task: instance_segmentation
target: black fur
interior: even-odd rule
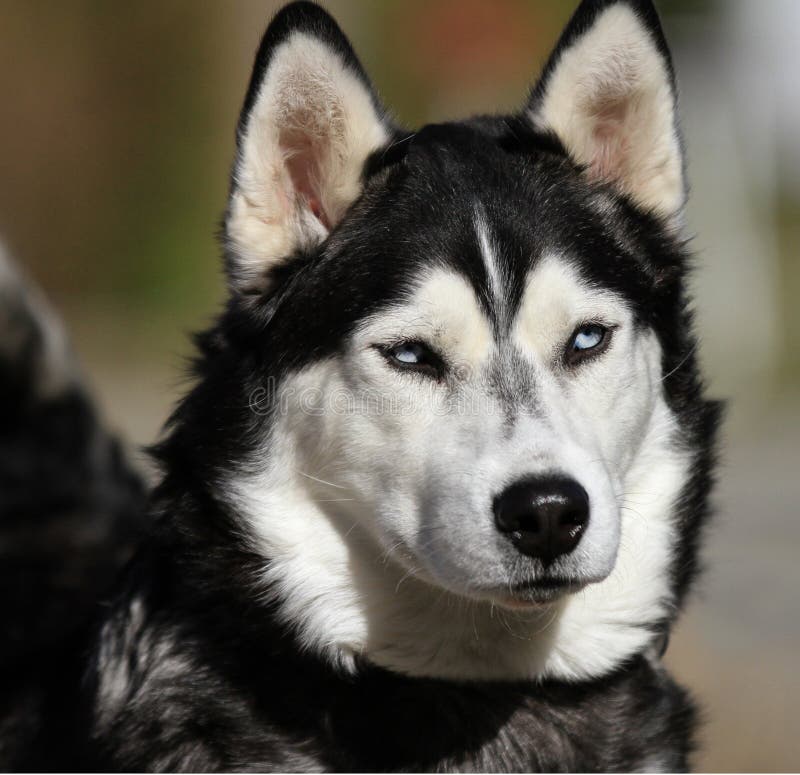
[[[234,290],[217,323],[198,339],[195,388],[179,403],[164,441],[153,451],[164,474],[150,501],[151,528],[106,608],[98,610],[91,639],[74,623],[75,648],[53,649],[60,616],[43,615],[47,598],[74,622],[86,622],[87,600],[98,601],[117,555],[107,554],[96,578],[84,567],[80,603],[56,589],[18,593],[19,609],[3,612],[22,635],[9,641],[6,705],[0,708],[0,764],[16,767],[152,770],[553,771],[687,769],[695,718],[693,704],[665,673],[654,653],[641,654],[603,678],[577,684],[461,683],[405,678],[363,663],[357,675],[343,675],[301,649],[252,582],[264,564],[220,487],[221,480],[263,440],[269,423],[269,395],[255,413],[251,398],[265,383],[337,351],[359,320],[406,293],[420,266],[442,261],[464,275],[483,299],[489,299],[484,266],[470,225],[476,203],[482,207],[511,281],[511,304],[519,304],[525,275],[542,256],[555,250],[571,257],[594,284],[620,292],[631,304],[641,325],[654,329],[663,349],[664,389],[696,464],[678,508],[682,539],[673,563],[676,613],[696,573],[698,544],[708,507],[718,406],[704,400],[685,286],[689,255],[667,224],[604,184],[591,183],[555,137],[534,131],[520,115],[428,126],[413,134],[395,129],[392,144],[372,156],[365,168],[363,194],[323,245],[274,269],[268,293],[244,296]],[[33,462],[47,460],[34,440],[42,427],[55,430],[41,442],[58,458],[41,498],[24,496],[2,512],[4,532],[18,515],[73,533],[52,496],[62,491],[113,526],[140,503],[136,486],[118,503],[119,483],[127,480],[112,444],[75,489],[56,484],[80,471],[85,449],[75,441],[97,431],[94,417],[81,393],[64,404],[65,426],[50,423],[47,407],[35,404],[21,418],[0,469],[31,472]],[[368,86],[367,77],[335,23],[316,5],[296,2],[277,15],[260,48],[239,124],[239,141],[273,50],[294,28],[309,31],[333,47]],[[610,0],[584,2],[559,44],[552,61]],[[668,62],[668,54],[653,6],[642,0],[634,3]],[[2,583],[22,585],[29,550],[23,542],[14,544],[19,568],[2,572]],[[60,681],[30,689],[34,665],[59,665]],[[124,555],[127,532],[114,527],[115,544]],[[669,632],[671,618],[654,631],[654,643]],[[234,274],[236,258],[226,242],[226,265]],[[10,745],[19,728],[27,745]],[[15,401],[26,401],[24,379]],[[597,196],[614,205],[599,211]],[[30,616],[43,617],[40,635]],[[103,479],[98,490],[89,485],[93,476]]]
[[[9,770],[67,763],[64,753],[72,746],[67,732],[77,698],[80,670],[98,603],[131,555],[142,533],[145,493],[141,478],[130,470],[118,441],[101,427],[90,397],[78,379],[75,364],[48,362],[47,327],[52,325],[40,303],[0,255],[0,551],[0,616],[4,625],[0,643],[0,769]]]
[[[137,655],[141,682],[131,682],[122,707],[80,766],[103,769],[321,771],[628,771],[657,765],[673,772],[686,769],[694,718],[693,705],[662,669],[641,657],[600,680],[576,685],[553,682],[540,684],[458,683],[406,678],[364,665],[356,678],[343,676],[310,655],[303,655],[289,636],[244,595],[223,593],[211,580],[186,579],[187,566],[176,568],[165,547],[136,570],[130,581],[132,593],[144,599],[148,614],[148,631],[138,630],[131,642],[130,623],[124,616],[113,622],[120,642]],[[174,672],[164,665],[179,657],[188,667]],[[167,655],[153,644],[160,639],[170,647]]]

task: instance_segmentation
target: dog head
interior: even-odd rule
[[[713,410],[701,398],[683,283],[686,259],[679,232],[685,189],[672,66],[655,12],[649,1],[585,0],[570,23],[521,111],[404,131],[388,117],[346,38],[328,15],[312,3],[294,3],[276,15],[261,44],[241,118],[223,241],[232,299],[208,349],[206,384],[193,400],[213,417],[215,462],[197,464],[242,522],[242,532],[264,561],[257,581],[306,645],[352,667],[359,656],[409,674],[470,678],[583,677],[602,673],[643,648],[671,616],[692,571],[698,525],[703,517]]]

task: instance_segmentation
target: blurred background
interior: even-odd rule
[[[61,311],[107,418],[126,438],[144,466],[139,446],[153,440],[182,387],[188,332],[203,327],[221,304],[223,289],[214,234],[225,203],[236,118],[260,35],[279,3],[263,0],[211,3],[170,0],[111,3],[100,0],[0,2],[0,235]],[[688,214],[698,261],[694,282],[703,359],[713,395],[730,400],[717,500],[718,516],[708,541],[706,574],[669,648],[668,662],[703,704],[705,720],[696,768],[715,771],[783,771],[800,769],[800,563],[795,559],[800,546],[800,316],[796,312],[800,289],[800,3],[795,0],[660,0],[679,79],[693,197]],[[328,5],[349,35],[383,97],[407,126],[518,105],[574,6],[573,0],[329,0]]]

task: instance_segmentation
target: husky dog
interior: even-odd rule
[[[325,11],[310,2],[292,3],[275,16],[262,41],[241,114],[223,240],[230,298],[215,325],[199,338],[195,386],[179,404],[155,453],[163,475],[151,496],[139,549],[109,593],[96,578],[86,587],[102,605],[89,629],[72,622],[70,643],[52,633],[15,673],[15,692],[0,723],[0,750],[13,765],[128,770],[685,771],[693,743],[694,707],[659,662],[666,638],[696,573],[699,537],[707,516],[718,406],[704,399],[686,290],[688,255],[681,229],[686,187],[672,64],[655,9],[648,0],[583,0],[520,112],[404,130],[387,115],[346,38]],[[109,526],[94,548],[111,545]]]

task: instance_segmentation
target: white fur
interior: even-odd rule
[[[30,333],[24,324],[20,324],[20,318],[24,316],[39,332],[41,337],[34,364],[34,382],[31,386],[38,398],[49,399],[59,395],[79,382],[79,375],[74,356],[63,325],[38,288],[27,280],[8,254],[4,245],[0,242],[0,354],[11,361],[19,357],[18,350],[27,344]]]
[[[547,84],[544,99],[530,111],[530,116],[536,127],[553,130],[576,160],[587,165],[592,176],[613,181],[642,205],[666,216],[673,216],[681,210],[685,197],[680,144],[675,121],[675,99],[665,62],[649,33],[628,3],[620,2],[601,12],[589,30],[561,54]]]
[[[645,626],[660,618],[669,604],[668,562],[675,537],[671,507],[687,476],[687,462],[674,448],[675,423],[662,397],[659,347],[653,335],[635,330],[628,309],[616,296],[591,289],[556,256],[542,262],[530,278],[510,342],[496,343],[472,290],[463,278],[442,269],[424,275],[413,298],[364,322],[343,354],[315,364],[283,381],[276,398],[280,407],[261,455],[226,483],[228,495],[246,519],[255,548],[265,556],[264,572],[255,584],[279,601],[281,616],[295,627],[305,648],[322,653],[345,669],[354,669],[356,654],[406,674],[466,679],[514,679],[554,676],[571,679],[600,675],[640,649],[650,637]],[[502,587],[514,560],[492,522],[491,499],[516,477],[556,468],[577,478],[590,494],[593,518],[575,554],[573,573],[595,580],[581,591],[546,606],[516,608]],[[536,407],[516,418],[510,434],[503,406],[487,388],[486,371],[505,347],[521,356],[522,375],[536,383]],[[455,366],[458,375],[438,383],[393,369],[373,345],[404,338],[425,338]],[[609,352],[574,376],[565,373],[554,357],[572,330],[589,315],[618,326]]]
[[[487,223],[480,207],[476,207],[476,213],[474,221],[476,233],[487,275],[489,289],[496,308],[502,320],[507,306],[507,300],[504,295],[507,284],[502,268],[497,259]]]
[[[364,84],[326,44],[307,34],[295,32],[275,50],[248,121],[235,174],[235,187],[230,201],[227,232],[238,259],[234,270],[243,286],[261,286],[265,269],[296,251],[322,241],[360,193],[362,167],[369,154],[386,143],[389,136]]]
[[[174,628],[166,627],[159,628],[149,623],[144,601],[133,597],[127,610],[120,611],[103,626],[100,650],[98,654],[99,670],[98,698],[95,711],[95,720],[99,730],[109,729],[136,706],[143,706],[152,701],[152,697],[162,696],[175,686],[175,680],[197,673],[200,668],[181,648],[181,636]]]

